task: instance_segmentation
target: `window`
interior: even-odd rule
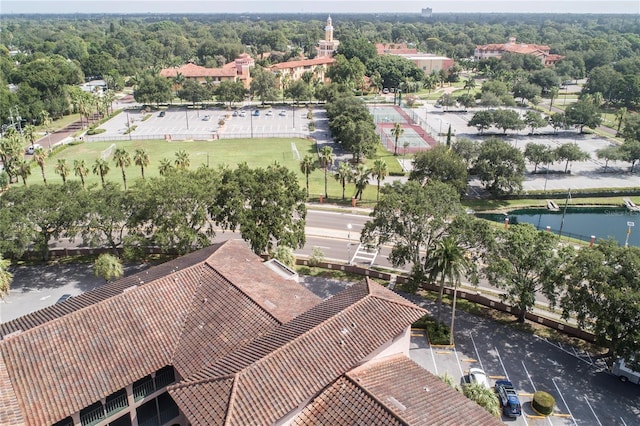
[[[74,423],[72,418],[70,417],[68,417],[52,425],[53,426],[74,426]]]
[[[136,409],[137,414],[138,426],[160,426],[157,410],[156,399],[154,399],[145,403]]]
[[[114,421],[109,423],[109,426],[130,426],[132,425],[129,413],[119,418]]]
[[[168,393],[164,393],[159,395],[157,399],[159,411],[160,421],[162,424],[166,423],[175,418],[179,416],[179,408],[171,397]]]

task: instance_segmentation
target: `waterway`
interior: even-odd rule
[[[568,207],[565,214],[562,206],[559,211],[555,212],[544,209],[523,209],[513,210],[505,214],[488,214],[478,213],[477,217],[504,223],[505,218],[509,218],[509,224],[528,223],[543,231],[549,227],[550,231],[559,234],[562,228],[561,235],[586,241],[590,241],[593,235],[597,240],[601,239],[614,238],[619,244],[624,245],[627,240],[630,246],[640,246],[640,212],[630,211],[624,208],[608,207]]]

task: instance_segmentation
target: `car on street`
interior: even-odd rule
[[[482,369],[478,368],[469,368],[469,383],[477,383],[484,387],[491,389],[486,373]]]
[[[495,384],[495,390],[501,405],[503,414],[507,417],[516,418],[522,414],[522,407],[516,392],[511,382],[506,380],[498,380]]]
[[[286,116],[287,114],[286,110],[281,110],[279,114],[281,116]]]
[[[211,117],[210,115],[204,115],[202,118],[203,121],[210,121]]]
[[[246,117],[246,112],[244,111],[242,111],[239,113],[240,117]]]
[[[273,112],[274,111],[270,110],[268,111],[267,111],[265,115],[268,116],[273,116]]]
[[[254,109],[253,116],[260,116],[260,111],[256,109],[255,111]]]
[[[158,117],[164,117],[166,114],[166,112],[164,111],[160,111],[158,115]]]
[[[36,149],[41,148],[43,147],[39,144],[36,143],[29,146],[25,149],[25,153],[29,155],[33,155]]]
[[[237,110],[233,112],[232,115],[233,117],[237,117],[239,114]]]

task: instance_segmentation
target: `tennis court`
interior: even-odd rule
[[[406,112],[397,106],[381,106],[375,105],[369,107],[382,142],[388,151],[400,153],[413,153],[429,149],[437,144],[436,140],[429,135],[426,130],[413,122]],[[396,123],[400,124],[403,130],[398,140],[398,145],[396,149],[395,145],[395,136],[391,133]]]
[[[375,123],[410,123],[411,121],[407,114],[398,107],[394,106],[382,106],[374,105],[369,107],[370,112],[373,116]]]

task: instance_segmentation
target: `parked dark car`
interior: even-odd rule
[[[495,390],[501,405],[503,414],[507,417],[516,418],[522,414],[521,404],[514,388],[510,381],[502,380],[498,380],[495,384]]]
[[[166,113],[164,112],[166,111],[160,111],[158,115],[158,117],[164,117]]]

